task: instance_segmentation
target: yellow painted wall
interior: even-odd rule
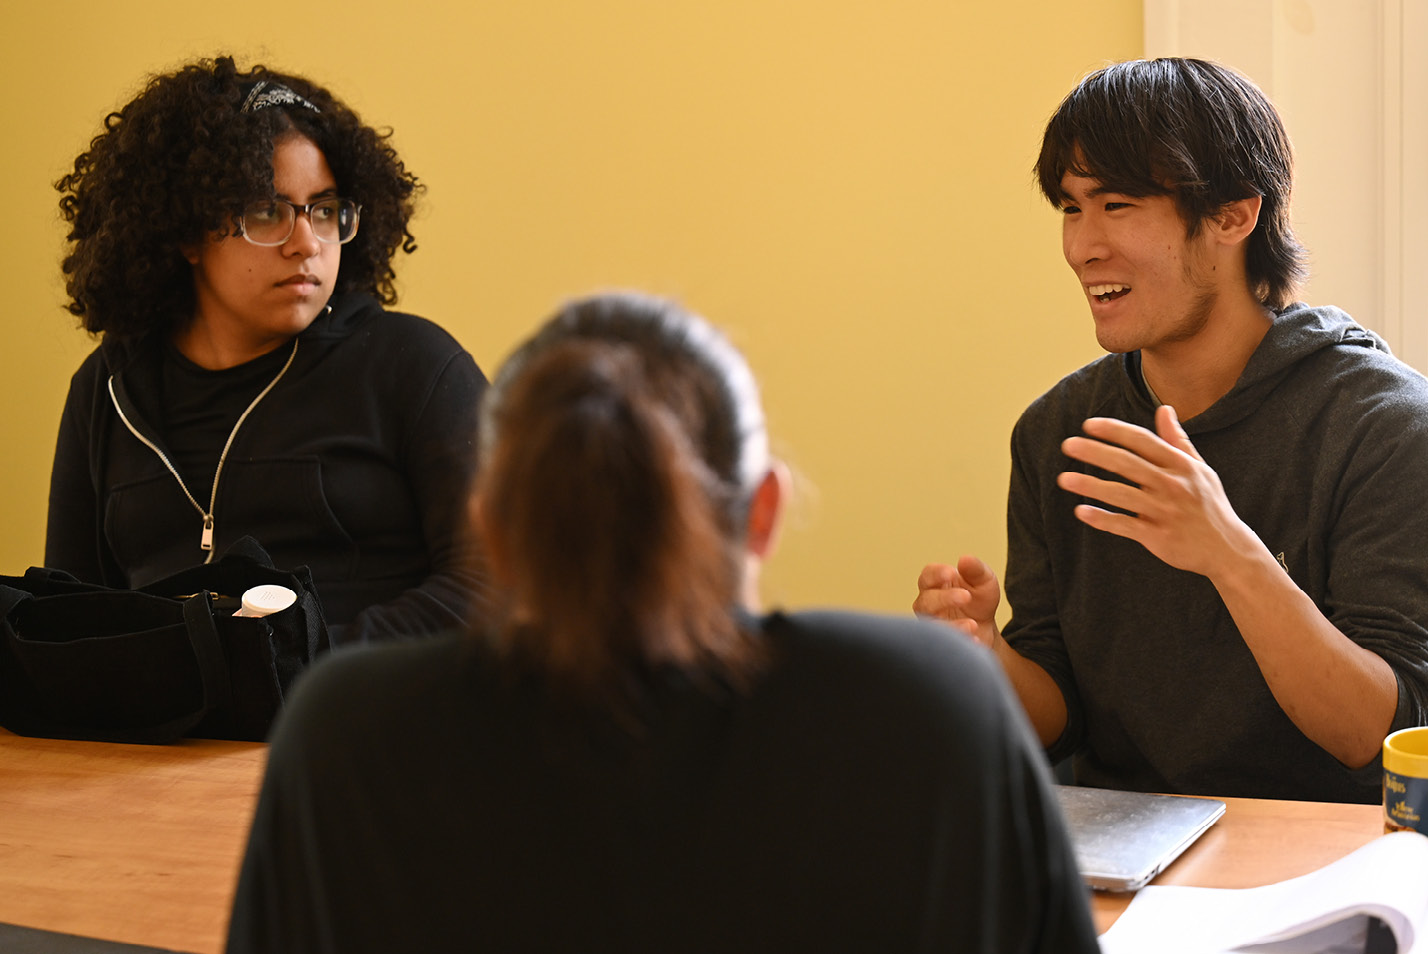
[[[58,267],[63,233],[51,184],[147,75],[220,50],[312,77],[334,89],[374,124],[393,126],[402,156],[430,188],[415,230],[422,248],[400,268],[402,307],[441,322],[490,370],[562,298],[620,285],[676,296],[730,330],[761,376],[776,446],[804,476],[800,502],[765,586],[770,601],[907,611],[921,564],[971,549],[1002,565],[1008,431],[1022,407],[1062,375],[1098,354],[1084,303],[1060,255],[1057,216],[1035,194],[1030,172],[1043,122],[1070,86],[1092,67],[1141,54],[1140,0],[1004,3],[919,0],[535,0],[432,3],[316,0],[307,4],[75,1],[62,7],[11,3],[0,16],[0,209],[6,295],[0,381],[4,449],[0,456],[0,574],[41,562],[49,464],[67,379],[92,344],[65,313]]]

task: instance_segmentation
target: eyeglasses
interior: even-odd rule
[[[283,245],[292,236],[299,213],[306,215],[316,238],[325,244],[344,244],[352,240],[357,232],[361,206],[352,200],[337,198],[328,198],[304,205],[298,205],[287,200],[274,198],[254,201],[245,206],[236,220],[242,235],[250,244],[265,247]]]

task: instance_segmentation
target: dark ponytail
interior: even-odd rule
[[[752,669],[757,653],[735,619],[744,569],[744,524],[750,492],[745,455],[752,452],[768,463],[759,411],[752,436],[747,406],[758,402],[743,361],[712,328],[667,302],[623,294],[579,301],[557,316],[504,366],[483,406],[481,492],[483,544],[499,574],[497,649],[581,698],[616,699],[641,675],[665,669],[738,681]]]

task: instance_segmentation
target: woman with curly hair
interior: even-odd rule
[[[773,551],[788,474],[771,455],[756,383],[744,359],[714,327],[673,303],[631,293],[580,299],[560,311],[502,367],[482,408],[481,465],[469,513],[497,589],[490,613],[465,634],[333,654],[309,672],[278,721],[230,920],[228,954],[423,951],[796,952],[998,952],[1091,954],[1097,950],[1087,902],[1039,743],[991,655],[929,621],[840,611],[761,612],[757,587],[762,564]]]
[[[72,314],[101,342],[74,376],[62,418],[51,482],[45,562],[93,582],[136,588],[208,559],[245,535],[258,539],[279,566],[310,566],[336,643],[437,632],[466,619],[474,585],[458,511],[474,469],[475,405],[487,382],[469,354],[449,335],[425,319],[383,310],[395,301],[393,256],[416,249],[408,224],[420,186],[386,139],[326,90],[300,77],[256,66],[244,73],[225,56],[154,78],[136,98],[106,119],[105,127],[57,184],[71,244],[63,263]]]

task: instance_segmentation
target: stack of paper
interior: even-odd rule
[[[1382,836],[1349,855],[1309,875],[1262,887],[1246,889],[1223,889],[1152,885],[1141,890],[1118,920],[1100,939],[1104,954],[1364,954],[1370,918],[1378,918],[1393,934],[1399,954],[1428,954],[1428,836],[1406,831]]]

